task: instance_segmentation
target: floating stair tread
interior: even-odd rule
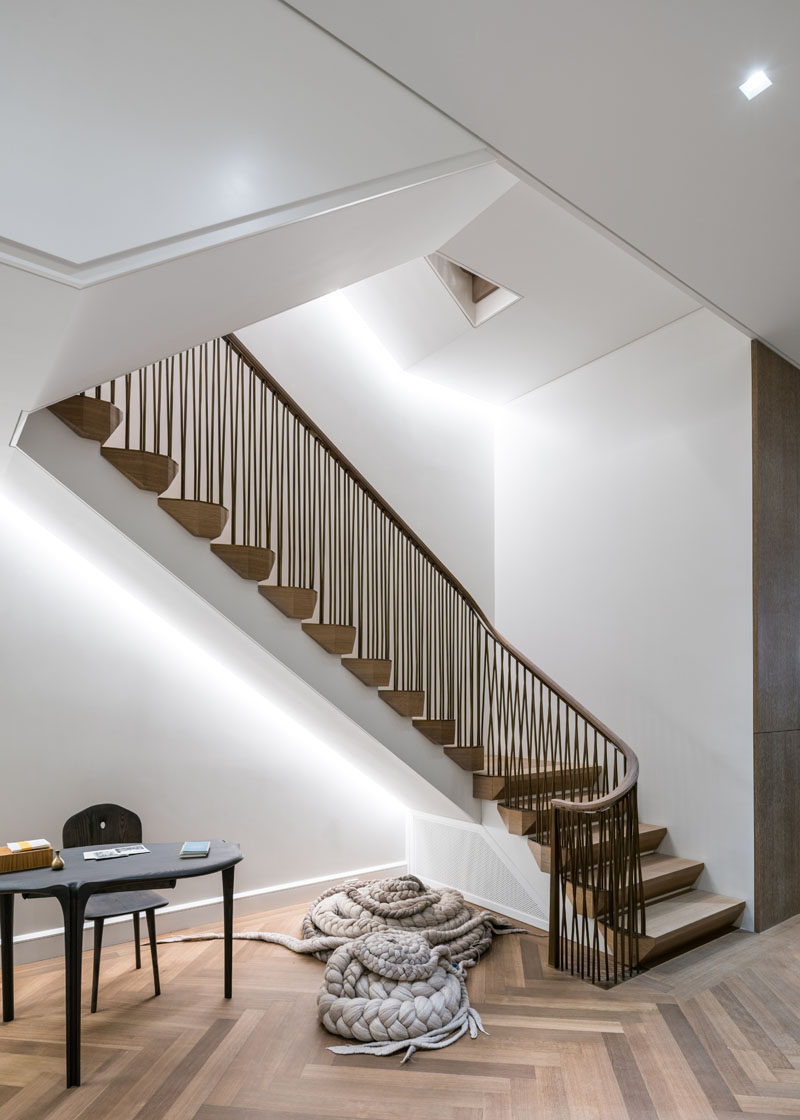
[[[743,912],[745,905],[743,901],[698,890],[690,890],[683,893],[652,901],[645,906],[647,935],[642,940],[656,943],[655,948],[668,939],[672,940],[676,935],[688,933],[692,938],[734,922]]]
[[[524,835],[533,829],[536,825],[538,817],[543,813],[549,820],[550,808],[549,803],[543,805],[541,810],[524,808],[510,807],[503,804],[498,805],[498,812],[504,821],[509,832],[514,835]],[[577,801],[591,801],[596,795],[592,792],[586,791],[573,799]]]
[[[210,547],[214,554],[229,566],[243,579],[260,581],[268,578],[272,569],[275,558],[274,552],[270,549],[244,545],[216,542],[212,542]]]
[[[302,620],[310,618],[316,609],[317,593],[315,589],[311,588],[277,585],[259,584],[258,589],[259,593],[286,616],[295,620]]]
[[[75,433],[82,438],[94,440],[101,443],[105,442],[122,421],[122,411],[110,402],[92,397],[77,395],[50,406],[49,410]]]
[[[343,656],[341,660],[343,666],[365,685],[369,687],[378,687],[388,685],[391,675],[392,661],[385,659],[363,658]]]
[[[188,499],[159,497],[158,502],[159,507],[176,521],[193,536],[208,539],[216,538],[221,534],[228,519],[229,513],[226,507],[218,503]]]
[[[331,654],[343,655],[351,653],[356,640],[356,629],[352,626],[341,624],[302,622],[302,630],[327,652]]]
[[[646,853],[641,858],[643,897],[647,900],[678,891],[684,891],[692,886],[704,868],[703,862],[686,859],[659,853]],[[567,882],[567,893],[571,902],[576,903],[580,912],[586,911],[588,917],[593,918],[604,911],[607,905],[608,891],[589,887],[578,886],[577,891],[571,882]],[[592,877],[595,883],[601,879],[600,869],[595,867]],[[626,882],[630,881],[626,875]]]
[[[415,729],[419,731],[435,745],[448,746],[453,744],[455,737],[455,720],[449,719],[437,719],[415,718],[411,721]]]
[[[656,826],[639,821],[639,841],[641,853],[654,851],[664,838],[667,832],[666,826]],[[551,850],[549,845],[543,845],[530,838],[528,842],[541,870],[546,873],[550,873],[550,858]],[[599,834],[599,825],[594,825],[593,830],[595,837],[595,855],[598,855],[599,842],[597,838]]]
[[[528,770],[526,759],[524,764],[512,777],[492,775],[485,773],[475,773],[473,780],[473,797],[485,800],[497,800],[503,797],[506,792],[516,794],[522,790],[530,788],[534,790],[543,788],[561,793],[574,775],[581,774],[584,778],[588,776],[588,768],[583,769],[571,767],[551,766],[541,769]],[[599,774],[602,767],[597,767],[594,774]]]
[[[485,755],[483,746],[445,746],[443,749],[446,756],[451,760],[455,762],[464,770],[473,771],[482,768],[485,762]]]
[[[654,852],[642,855],[641,861],[642,879],[645,897],[649,899],[690,885],[699,877],[705,866],[703,862]]]
[[[178,463],[169,457],[158,453],[131,449],[104,446],[99,449],[102,456],[140,489],[161,494],[170,486],[178,471]]]
[[[638,957],[640,962],[653,960],[733,925],[740,918],[745,906],[744,901],[691,889],[680,893],[645,903],[646,934],[638,937]],[[609,950],[613,952],[615,933],[600,920],[597,925],[606,940]],[[627,934],[624,929],[616,932],[622,937],[618,943],[627,958]]]
[[[387,689],[379,689],[378,694],[380,698],[402,717],[409,718],[422,716],[424,709],[424,692],[413,690],[396,690],[385,688]]]

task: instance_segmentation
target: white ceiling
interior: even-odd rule
[[[418,261],[365,281],[348,290],[348,296],[404,369],[497,404],[506,402],[697,309],[697,302],[605,237],[526,184],[518,183],[441,247],[446,255],[474,272],[523,296],[521,300],[479,327],[472,327],[426,262]]]
[[[407,0],[401,5],[367,4],[360,0],[295,0],[292,4],[464,126],[548,189],[672,275],[754,334],[800,364],[800,221],[797,216],[800,193],[800,2],[787,0],[562,0],[558,2]],[[737,88],[753,69],[764,67],[775,84],[750,103]]]
[[[3,2],[0,41],[0,150],[4,156],[0,188],[0,239],[75,265],[235,223],[352,187],[397,175],[464,156],[480,147],[471,136],[276,0],[142,0],[129,4],[84,0],[76,4],[54,0]]]

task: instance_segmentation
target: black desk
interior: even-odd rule
[[[3,1022],[14,1019],[13,968],[13,895],[19,893],[25,898],[56,897],[61,905],[64,919],[66,980],[66,1061],[67,1087],[80,1085],[80,1028],[82,941],[85,906],[90,895],[128,889],[162,889],[174,887],[177,879],[206,875],[217,871],[222,872],[224,932],[224,996],[232,998],[232,935],[234,867],[243,858],[239,845],[213,840],[209,856],[198,859],[179,859],[180,843],[146,843],[149,853],[102,861],[83,860],[83,851],[97,849],[97,845],[62,850],[65,869],[56,873],[49,868],[0,875],[0,956],[2,960],[2,994]]]

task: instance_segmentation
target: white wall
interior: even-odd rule
[[[494,554],[492,534],[494,511],[494,474],[493,407],[469,397],[402,372],[340,292],[332,294],[236,332],[243,342],[463,584],[491,618],[494,596]]]
[[[520,399],[502,410],[497,432],[496,517],[496,619],[499,630],[631,745],[641,762],[640,807],[642,819],[670,827],[663,849],[707,861],[700,886],[749,901],[744,923],[751,925],[753,882],[751,461],[749,340],[705,311],[699,311]]]
[[[343,757],[304,723],[302,706],[286,712],[279,688],[256,688],[208,643],[198,642],[157,606],[134,577],[137,565],[159,566],[64,490],[59,501],[77,520],[88,516],[127,556],[120,565],[97,566],[97,547],[77,548],[58,529],[58,519],[39,521],[43,493],[63,490],[17,451],[0,456],[2,534],[0,541],[0,705],[3,715],[2,841],[43,835],[57,842],[64,819],[87,804],[109,800],[135,808],[143,818],[146,840],[215,836],[240,841],[246,858],[237,872],[236,891],[250,891],[404,860],[406,807]],[[18,904],[15,931],[22,934],[61,925],[60,910],[52,901]],[[203,878],[180,883],[172,896],[177,903],[219,896],[219,882]],[[178,598],[192,595],[163,571]],[[197,920],[191,913],[181,916],[182,925]],[[58,943],[46,942],[50,952],[60,952]]]

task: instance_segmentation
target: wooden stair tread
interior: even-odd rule
[[[328,653],[342,655],[351,653],[356,640],[356,629],[352,626],[342,624],[302,622],[302,630]]]
[[[446,756],[460,766],[463,770],[472,771],[482,768],[485,763],[485,754],[483,746],[444,746],[443,750]]]
[[[681,893],[645,903],[645,926],[647,933],[637,939],[639,962],[650,961],[732,926],[740,918],[745,906],[744,901],[703,891],[691,889]],[[598,928],[606,940],[610,952],[614,951],[615,933],[599,920]],[[627,957],[627,939],[625,930],[616,931],[621,952]]]
[[[690,890],[685,892],[647,903],[645,908],[646,920],[646,940],[659,942],[676,933],[690,930],[699,924],[713,928],[732,923],[742,912],[745,905],[743,901],[699,890]]]
[[[50,406],[49,410],[78,436],[104,443],[121,423],[123,412],[109,401],[90,397],[77,395]]]
[[[213,553],[230,567],[243,579],[260,581],[268,578],[271,572],[275,558],[274,552],[267,548],[227,543],[213,542],[210,546]]]
[[[542,806],[541,810],[524,808],[510,807],[503,804],[498,805],[498,811],[509,832],[514,835],[524,835],[532,830],[536,825],[538,818],[542,813],[549,818],[550,812],[550,807],[548,802]],[[579,801],[588,801],[593,799],[596,795],[592,792],[585,792],[572,799]]]
[[[222,504],[189,499],[159,497],[158,506],[194,536],[209,539],[216,538],[221,534],[228,519],[229,511]]]
[[[411,721],[415,729],[419,731],[435,745],[448,746],[453,744],[455,737],[455,720],[449,719],[437,719],[415,718]]]
[[[511,777],[477,773],[473,777],[473,796],[482,800],[498,800],[507,795],[513,795],[529,789],[534,790],[543,789],[561,793],[575,774],[585,778],[589,776],[589,770],[572,767],[550,766],[536,770],[528,770],[526,759],[524,766]],[[599,775],[601,768],[595,768],[595,776]]]
[[[140,489],[161,494],[170,486],[178,471],[178,463],[168,456],[152,452],[122,448],[101,446],[100,451],[102,456]]]
[[[363,658],[348,656],[341,657],[342,665],[368,687],[379,687],[388,685],[391,675],[392,661],[387,659]]]
[[[676,877],[685,878],[692,874],[695,880],[703,870],[705,865],[702,861],[697,861],[656,852],[642,854],[641,861],[642,879],[645,890],[645,897],[653,897],[657,894],[665,893],[671,889],[678,889],[669,887],[669,883]],[[647,889],[652,887],[664,888],[657,891]]]
[[[257,586],[259,593],[286,616],[295,620],[303,620],[312,617],[316,608],[317,594],[315,589],[302,587],[279,585],[270,585],[261,583]]]
[[[639,838],[640,850],[642,854],[655,850],[664,838],[667,832],[666,826],[656,826],[639,821]],[[550,873],[550,856],[551,850],[549,845],[543,845],[532,839],[528,839],[528,843],[541,870],[546,873]],[[595,838],[599,837],[599,825],[593,825],[593,831]],[[595,839],[595,855],[599,847],[599,841]]]
[[[643,898],[648,900],[679,891],[683,892],[692,886],[705,867],[702,862],[654,852],[642,855],[641,861]],[[580,913],[585,913],[590,919],[602,914],[608,907],[609,891],[580,885],[576,888],[572,882],[567,881],[567,897]],[[590,878],[596,883],[602,881],[600,867],[595,867]],[[626,875],[626,882],[630,881]]]
[[[399,690],[385,688],[377,690],[381,700],[387,704],[401,716],[406,718],[421,717],[424,710],[424,692],[415,690]]]

